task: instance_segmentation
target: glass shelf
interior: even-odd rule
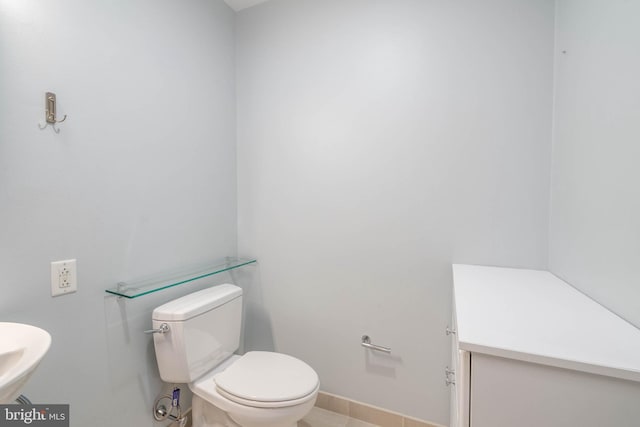
[[[115,288],[106,289],[106,292],[115,295],[131,299],[176,286],[227,271],[258,262],[256,259],[251,259],[227,257],[227,258],[206,264],[167,273],[164,274],[128,282],[119,282]]]

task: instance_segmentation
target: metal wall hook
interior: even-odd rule
[[[45,92],[45,119],[46,123],[43,125],[38,124],[39,129],[41,130],[45,129],[49,125],[51,125],[55,133],[60,133],[60,130],[54,126],[58,123],[64,122],[67,118],[66,113],[61,120],[57,120],[56,115],[56,97],[55,93],[49,92]]]
[[[60,129],[56,127],[56,124],[54,123],[55,124],[51,124],[51,126],[56,134],[58,134],[60,133]],[[44,125],[38,124],[38,126],[40,130],[44,130],[48,125],[49,127],[49,123],[47,123]],[[61,121],[56,122],[56,123],[60,123]],[[65,117],[66,119],[66,116]]]

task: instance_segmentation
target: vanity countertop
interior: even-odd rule
[[[454,294],[459,349],[468,351],[592,373],[640,382],[640,330],[600,305],[548,271],[453,264]]]

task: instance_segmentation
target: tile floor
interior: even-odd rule
[[[324,392],[319,392],[315,407],[302,420],[298,422],[297,427],[444,427],[407,417],[379,408],[350,400]],[[191,427],[191,416],[190,416],[186,427]],[[169,427],[177,427],[178,423],[173,423]]]
[[[442,427],[435,424],[428,423],[424,421],[404,416],[400,414],[377,407],[359,402],[350,400],[343,397],[320,391],[316,401],[316,409],[322,409],[331,414],[344,416],[347,420],[353,420],[349,426],[355,426],[355,422],[362,423],[357,425],[362,427],[369,426],[392,427]],[[326,427],[333,427],[336,425],[332,424]],[[309,427],[303,425],[298,427]],[[339,425],[344,427],[344,424]]]
[[[373,424],[354,418],[324,409],[318,407],[314,407],[311,412],[300,421],[298,423],[298,427],[376,427],[376,424]]]

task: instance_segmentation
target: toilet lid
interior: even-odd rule
[[[297,400],[307,396],[317,390],[319,382],[316,372],[308,365],[300,360],[288,355],[278,353],[257,351],[247,353],[228,368],[214,376],[214,381],[219,391],[230,399],[242,403],[246,401],[259,402],[280,402]]]

